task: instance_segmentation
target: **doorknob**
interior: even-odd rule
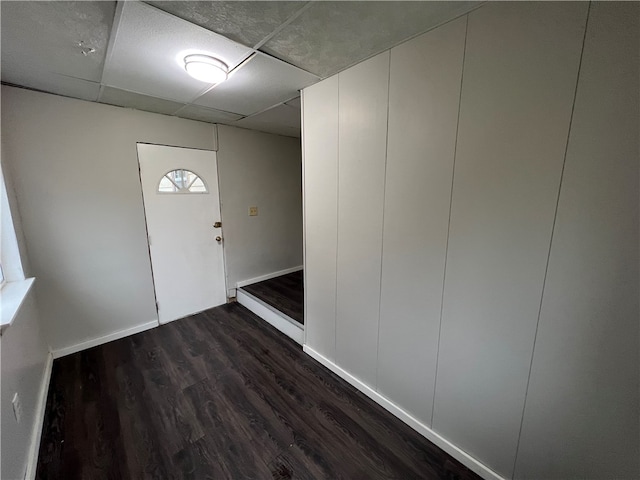
[[[220,221],[218,221],[213,224],[214,229],[215,228],[221,228],[222,224]]]
[[[222,237],[220,236],[216,236],[215,239],[217,242],[221,242],[222,241]]]

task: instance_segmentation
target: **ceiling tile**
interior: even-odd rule
[[[273,133],[287,136],[300,137],[301,133],[301,114],[299,109],[295,107],[284,104],[275,107],[253,116],[245,118],[234,123],[235,126],[263,131],[269,133]]]
[[[195,105],[188,105],[174,115],[184,118],[213,123],[225,123],[225,124],[233,122],[242,118],[243,116],[232,113],[217,110]]]
[[[1,61],[2,81],[18,83],[18,77],[32,82],[38,82],[38,77],[54,73],[99,83],[102,73],[102,69],[115,10],[115,2],[73,1],[50,2],[42,1],[30,1],[10,2],[2,1],[0,5],[2,54]],[[77,45],[82,41],[85,47],[96,49],[86,56],[82,54],[82,47]]]
[[[445,2],[429,1],[320,1],[315,3],[262,47],[263,51],[324,78],[425,31],[454,18],[476,7],[479,2],[459,1]]]
[[[222,110],[248,115],[261,111],[271,106],[285,101],[297,95],[299,90],[318,81],[318,78],[293,66],[258,52],[255,57],[233,74],[226,82],[222,83],[198,99],[193,103]]]
[[[109,87],[104,86],[98,100],[99,102],[123,107],[132,108],[145,111],[163,114],[172,114],[185,105],[180,103],[130,92]]]
[[[115,38],[106,62],[103,78],[103,84],[117,88],[185,103],[189,103],[207,88],[207,84],[191,78],[185,71],[182,61],[185,55],[193,53],[205,53],[212,54],[224,61],[232,68],[250,53],[250,49],[217,34],[166,13],[151,6],[138,2],[128,1],[123,3],[119,22],[116,27]]]
[[[253,47],[270,34],[279,26],[304,6],[307,2],[283,1],[215,1],[203,2],[181,1],[149,1],[148,3],[167,12],[247,46]]]

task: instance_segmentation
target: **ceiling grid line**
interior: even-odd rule
[[[100,1],[89,0],[74,2],[0,2],[1,83],[73,98],[212,123],[220,123],[296,137],[300,137],[300,90],[390,48],[471,11],[485,3],[470,1],[422,2],[406,1],[229,1]],[[191,78],[185,70],[184,57],[190,53],[220,57],[233,71],[226,81],[213,86]]]
[[[301,8],[293,14],[285,21],[279,25],[276,29],[265,37],[252,48],[257,51],[265,44],[279,33],[296,19],[313,4],[313,2],[319,0],[313,0],[308,2]]]

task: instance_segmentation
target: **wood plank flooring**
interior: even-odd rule
[[[478,479],[474,474],[302,352],[298,346],[237,303],[220,307],[54,361],[37,472],[37,479],[270,479]]]
[[[302,270],[247,286],[241,288],[257,297],[298,322],[304,325],[304,291],[303,272]]]

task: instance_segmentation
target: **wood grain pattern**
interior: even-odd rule
[[[36,478],[41,479],[452,479],[470,480],[479,478],[393,416],[304,354],[297,345],[238,304],[228,304],[139,334],[56,360],[53,369]]]
[[[257,297],[298,322],[304,325],[304,291],[303,272],[302,270],[243,287],[242,289]]]

